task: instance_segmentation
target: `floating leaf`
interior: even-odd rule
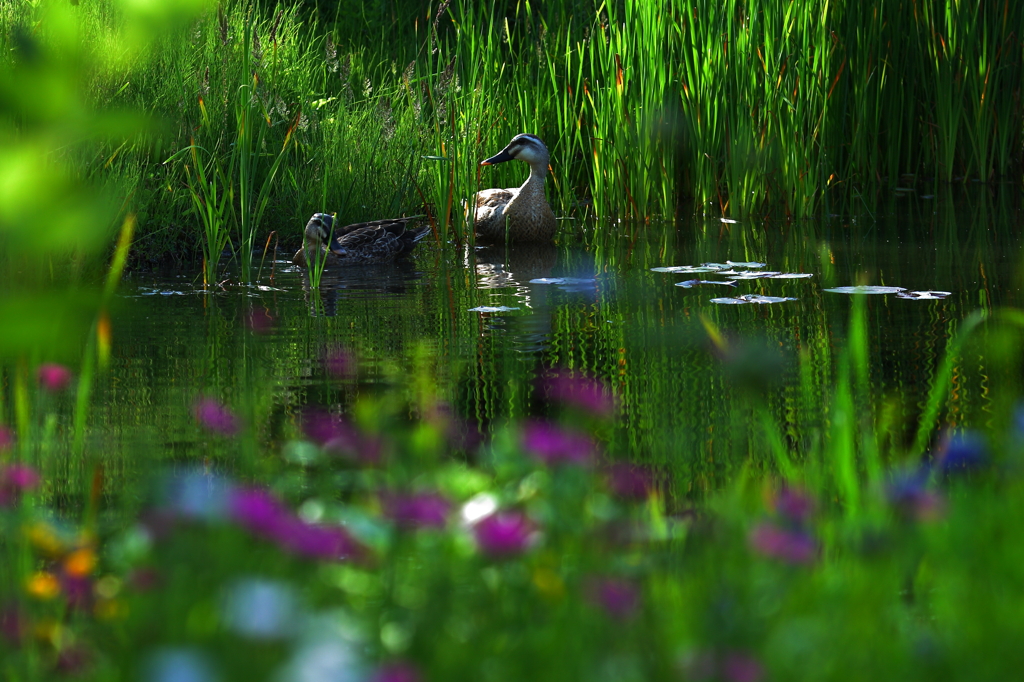
[[[735,279],[742,280],[749,280],[774,277],[783,273],[776,271],[763,271],[761,272],[746,272],[735,275]]]
[[[795,279],[810,278],[814,275],[810,273],[780,273],[778,274],[774,274],[769,278],[778,279]]]
[[[857,286],[849,286],[824,289],[826,292],[846,294],[891,294],[905,291],[907,289],[900,287],[894,287],[867,285],[859,285]]]
[[[758,304],[767,304],[798,300],[796,298],[788,297],[776,297],[764,296],[752,294],[748,294],[733,298],[721,298],[711,299],[711,302],[719,304],[741,304],[745,303]]]
[[[519,310],[519,307],[495,306],[480,306],[469,309],[469,312],[473,312],[492,313]]]
[[[596,280],[592,279],[564,278],[538,278],[530,280],[530,284],[543,284],[566,285],[576,286],[579,285],[589,285],[594,284]]]
[[[941,300],[951,295],[951,292],[937,291],[908,291],[897,293],[897,298],[920,300]]]
[[[668,267],[661,267],[651,268],[651,271],[667,273],[696,273],[715,272],[722,268],[703,266],[670,266]]]
[[[739,224],[739,221],[734,219],[724,218],[719,218],[720,222],[727,224]]]
[[[728,267],[739,268],[746,268],[751,269],[762,268],[766,266],[766,263],[754,262],[739,262],[727,261]]]
[[[684,288],[691,288],[700,285],[723,285],[735,287],[736,285],[736,281],[716,281],[700,280],[694,279],[696,280],[688,280],[676,283],[675,285]]]

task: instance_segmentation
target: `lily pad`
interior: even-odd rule
[[[694,273],[717,272],[720,268],[701,266],[670,266],[666,267],[659,267],[651,268],[651,271],[655,272],[670,273]]]
[[[740,280],[749,280],[765,278],[771,278],[783,273],[776,271],[763,271],[755,272],[746,272],[735,275],[735,279]]]
[[[727,261],[727,266],[735,268],[741,268],[754,269],[766,267],[766,263],[752,262],[739,262]]]
[[[752,294],[748,294],[733,298],[721,298],[711,299],[711,302],[719,304],[741,304],[745,303],[760,304],[767,304],[798,300],[796,298],[790,297],[778,297],[764,296]]]
[[[876,286],[872,285],[859,285],[857,286],[849,286],[824,289],[826,292],[846,294],[892,294],[906,291],[906,289],[901,287]]]
[[[479,306],[474,308],[469,309],[469,312],[477,312],[490,313],[505,312],[519,310],[519,307],[496,306]]]
[[[810,278],[814,275],[810,273],[780,273],[778,274],[774,274],[769,278],[776,279],[797,279]]]
[[[538,278],[530,280],[530,284],[543,284],[566,285],[576,286],[581,285],[589,285],[594,283],[595,279],[563,278]]]
[[[716,281],[700,280],[694,279],[696,280],[688,280],[676,283],[675,286],[686,288],[691,288],[700,285],[723,285],[735,287],[737,282],[733,281]]]
[[[909,291],[897,293],[897,298],[920,300],[941,300],[946,298],[951,295],[951,292],[939,291]]]

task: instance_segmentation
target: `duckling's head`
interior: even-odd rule
[[[323,213],[315,213],[308,222],[305,229],[305,238],[308,245],[318,247],[329,245],[331,238],[334,219],[332,215]]]
[[[507,146],[500,153],[482,161],[480,165],[491,165],[516,159],[524,161],[530,165],[532,169],[546,173],[549,161],[549,151],[541,139],[535,135],[523,133],[515,136]]]

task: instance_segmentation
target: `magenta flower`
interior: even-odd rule
[[[605,578],[592,581],[589,587],[589,597],[591,601],[601,607],[611,616],[619,620],[625,620],[633,616],[639,607],[640,597],[637,589],[634,584],[626,580],[617,578]]]
[[[622,462],[617,462],[608,466],[606,471],[608,487],[612,494],[619,498],[627,500],[645,500],[655,488],[653,473],[648,468]]]
[[[322,447],[326,452],[369,464],[377,463],[382,457],[383,443],[378,439],[364,436],[338,416],[322,410],[313,409],[306,412],[303,417],[303,430],[307,437]]]
[[[388,494],[384,496],[383,500],[385,515],[399,526],[407,529],[424,528],[443,528],[446,524],[451,505],[446,499],[436,494],[422,493],[409,495]]]
[[[278,499],[268,492],[260,489],[235,489],[230,496],[228,504],[230,517],[237,523],[254,534],[270,539],[276,539],[292,520],[291,513]]]
[[[0,424],[0,452],[12,448],[15,442],[15,436],[12,430]]]
[[[548,399],[583,410],[597,416],[608,417],[614,412],[615,406],[614,398],[606,385],[599,381],[585,376],[575,376],[567,370],[559,370],[544,378],[540,383],[541,390]]]
[[[353,558],[362,553],[362,548],[348,533],[344,528],[337,526],[326,526],[307,523],[293,516],[277,533],[276,542],[283,548],[306,558],[330,560],[332,561]]]
[[[807,534],[801,531],[782,528],[771,523],[763,522],[754,527],[749,536],[750,545],[755,551],[764,556],[796,564],[804,564],[812,562],[817,554],[817,546],[813,539]]]
[[[27,465],[15,463],[0,466],[0,507],[7,507],[18,503],[23,493],[36,488],[40,482],[40,478],[35,469]]]
[[[785,520],[796,525],[801,525],[808,521],[814,510],[814,500],[806,493],[796,488],[784,487],[775,497],[773,502],[776,512]]]
[[[362,547],[341,527],[310,524],[297,517],[274,496],[268,492],[258,489],[234,490],[228,502],[229,514],[234,521],[255,535],[271,541],[286,550],[306,558],[337,560],[354,557],[361,553]]]
[[[721,665],[723,676],[728,682],[758,682],[763,676],[763,669],[760,663],[754,658],[746,654],[737,652],[732,652],[726,655]]]
[[[531,421],[522,430],[521,441],[525,450],[538,460],[548,465],[567,464],[587,465],[594,457],[596,446],[588,436],[575,432],[563,430],[558,427],[545,422]]]
[[[44,389],[50,392],[58,392],[64,390],[69,385],[72,375],[70,370],[62,365],[51,363],[47,363],[39,366],[37,372],[38,381],[42,385]]]
[[[357,364],[355,356],[349,350],[342,348],[336,348],[327,352],[324,358],[324,366],[328,373],[337,378],[350,378],[355,376]]]
[[[534,529],[532,524],[525,515],[515,512],[497,512],[479,521],[474,527],[474,534],[478,547],[486,554],[494,558],[516,555],[524,552],[529,548],[534,536]]]
[[[250,311],[247,321],[247,325],[255,334],[266,334],[272,331],[275,320],[271,314],[264,308],[257,308]]]
[[[201,397],[194,405],[194,415],[197,421],[207,430],[227,436],[236,434],[239,427],[235,416],[229,409],[214,399],[207,397]]]
[[[402,661],[395,661],[383,665],[374,672],[371,678],[371,682],[419,682],[422,678],[417,669],[410,664]]]

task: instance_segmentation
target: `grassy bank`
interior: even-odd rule
[[[89,49],[102,53],[89,75],[89,101],[146,113],[156,122],[139,137],[86,150],[72,160],[76,172],[102,179],[140,220],[135,250],[138,257],[189,256],[208,243],[206,259],[229,245],[250,279],[270,241],[294,246],[302,222],[315,210],[338,211],[343,222],[428,210],[443,238],[466,239],[470,230],[460,202],[480,187],[519,184],[523,169],[514,164],[482,171],[475,164],[522,130],[538,133],[551,147],[553,175],[547,190],[559,216],[646,220],[694,214],[804,216],[820,211],[871,211],[887,189],[931,191],[935,182],[1011,182],[1019,188],[1021,179],[1024,63],[1024,9],[1013,3],[983,2],[762,3],[757,0],[665,5],[629,0],[613,3],[470,3],[457,0],[439,6],[414,3],[324,9],[229,2],[207,6],[198,16],[169,34],[145,57],[122,58],[103,38],[120,21],[116,3],[82,3],[72,12]],[[0,15],[9,62],[19,60],[19,34],[46,44],[54,28],[29,5],[6,3]]]

